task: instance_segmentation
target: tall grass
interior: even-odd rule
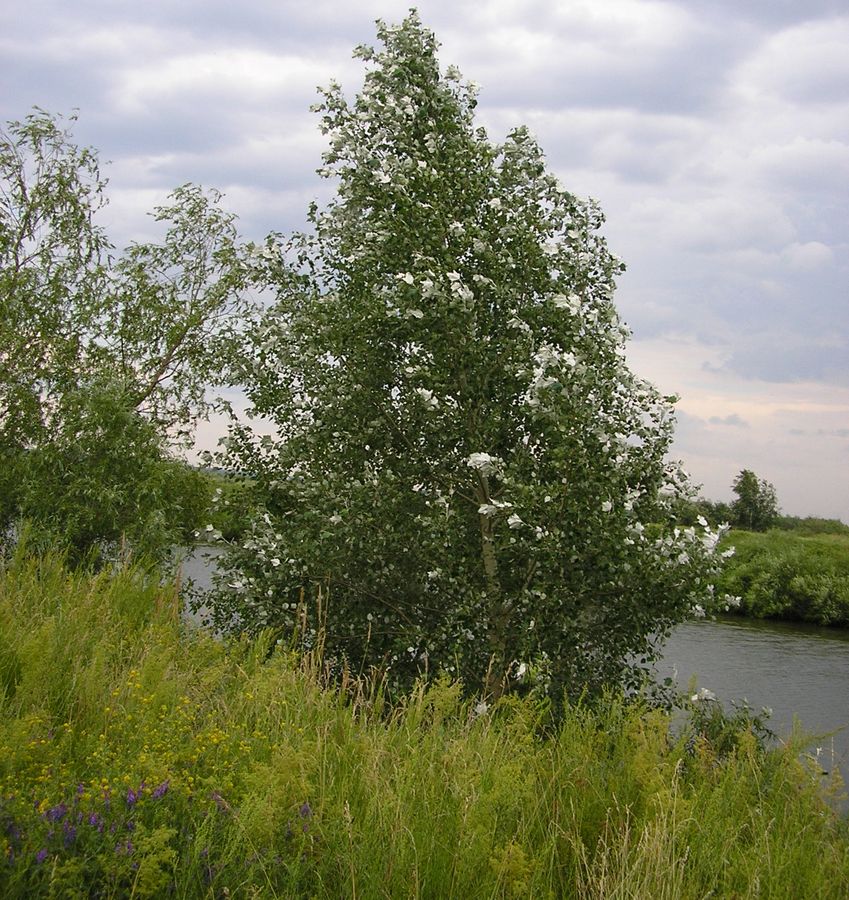
[[[0,894],[4,897],[75,896],[116,897],[553,898],[845,897],[849,876],[849,834],[823,798],[822,779],[799,762],[794,748],[767,752],[743,729],[728,748],[691,729],[673,738],[668,715],[611,697],[597,706],[569,706],[555,727],[540,700],[509,698],[486,710],[446,680],[420,687],[390,709],[376,683],[352,680],[340,687],[326,683],[318,656],[297,657],[265,635],[254,641],[223,643],[184,628],[174,590],[137,568],[92,577],[66,572],[60,560],[17,555],[0,574]]]

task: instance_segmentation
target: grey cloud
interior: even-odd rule
[[[849,428],[828,429],[818,429],[817,434],[821,436],[844,438],[849,438]]]
[[[708,418],[709,424],[735,427],[740,428],[749,428],[749,423],[744,420],[737,414],[731,414],[725,417],[713,416]]]
[[[702,16],[715,20],[725,20],[732,18],[744,23],[751,23],[761,27],[786,27],[813,19],[829,17],[845,13],[845,3],[841,0],[807,0],[803,4],[795,0],[746,0],[745,4],[736,0],[688,0],[688,6],[699,11]]]
[[[804,22],[772,34],[763,43],[759,51],[744,65],[742,75],[757,89],[767,95],[778,96],[798,104],[832,104],[846,101],[849,97],[849,62],[845,50],[846,39],[849,34],[849,19],[844,8],[843,16]]]
[[[849,348],[845,344],[828,346],[813,344],[801,344],[788,337],[778,340],[774,337],[766,336],[759,340],[749,341],[746,346],[734,349],[723,369],[746,378],[754,378],[772,382],[821,381],[849,386]]]
[[[482,102],[494,107],[527,108],[543,110],[632,109],[645,113],[692,116],[707,111],[718,99],[717,89],[727,64],[746,50],[719,35],[684,36],[683,45],[637,48],[624,41],[622,45],[588,52],[586,43],[574,38],[569,32],[553,32],[547,45],[526,58],[500,50],[497,63],[493,63],[492,54],[478,60],[472,50],[465,74],[483,84]]]

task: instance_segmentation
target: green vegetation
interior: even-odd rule
[[[14,488],[19,533],[26,530],[29,542],[47,548],[64,548],[69,563],[101,564],[127,550],[148,556],[166,557],[175,545],[190,545],[210,506],[212,497],[207,480],[196,470],[170,455],[152,423],[128,408],[120,392],[109,388],[96,392],[90,387],[79,400],[80,406],[70,418],[57,425],[52,435],[20,456],[16,466],[18,478]]]
[[[776,492],[772,484],[763,479],[759,479],[751,470],[743,469],[735,479],[732,488],[737,497],[731,507],[732,523],[737,527],[753,531],[764,531],[773,525],[779,514]]]
[[[175,590],[138,568],[91,576],[70,573],[54,558],[28,558],[20,551],[0,574],[0,893],[7,898],[54,896],[296,897],[565,898],[841,897],[849,880],[849,833],[823,800],[823,777],[797,760],[798,747],[765,751],[743,719],[733,730],[714,704],[694,703],[689,725],[673,738],[668,714],[608,697],[596,706],[568,705],[554,726],[544,699],[507,697],[486,710],[446,680],[419,687],[390,709],[378,685],[363,678],[328,687],[318,655],[298,657],[264,635],[225,644],[181,625]]]
[[[799,745],[767,751],[756,718],[731,716],[697,694],[680,717],[617,693],[639,687],[660,636],[695,611],[718,609],[719,535],[697,514],[677,528],[674,502],[691,494],[682,470],[665,459],[672,437],[672,402],[628,371],[613,293],[622,265],[604,245],[599,207],[568,194],[546,170],[542,152],[525,128],[495,147],[474,123],[475,87],[436,62],[436,39],[412,13],[400,27],[378,26],[383,49],[356,51],[369,68],[362,92],[351,104],[334,84],[318,106],[331,143],[322,173],[340,179],[338,198],[310,215],[313,234],[243,246],[218,194],[185,184],[154,214],[164,231],[161,241],[129,247],[118,259],[93,217],[105,200],[96,156],[40,110],[0,135],[0,534],[6,554],[0,574],[0,892],[3,896],[510,897],[838,897],[849,880],[849,835],[828,805],[821,772],[798,761]],[[724,586],[751,612],[847,624],[846,539],[790,537],[737,535],[738,556]],[[175,585],[162,586],[158,570],[127,566],[123,545],[152,560],[189,539],[206,514],[211,530],[235,542],[211,604],[227,641],[185,628]],[[209,384],[244,384],[254,408],[278,426],[279,442],[233,427],[222,459],[234,477],[192,471],[171,454],[208,406]],[[765,528],[778,512],[771,486],[743,470],[732,514],[751,528]],[[274,292],[274,302],[258,324],[246,293],[254,285]]]
[[[741,598],[739,613],[758,618],[775,618],[849,627],[849,537],[846,533],[828,534],[808,534],[772,530],[766,533],[732,531],[724,542],[735,548],[735,554],[730,559],[718,583],[718,589]]]
[[[208,507],[205,511],[204,529],[211,524],[213,538],[228,541],[242,541],[249,532],[255,514],[251,480],[234,476],[219,470],[209,469],[199,469],[200,473],[205,479],[209,501]],[[204,541],[207,531],[200,534],[200,539]]]
[[[237,426],[228,437],[222,466],[251,479],[256,514],[249,530],[223,560],[219,591],[208,601],[220,626],[293,628],[302,595],[329,584],[333,601],[324,607],[327,657],[356,669],[380,666],[396,685],[409,687],[423,674],[447,673],[494,695],[512,687],[546,686],[554,698],[642,680],[639,661],[652,658],[658,636],[698,611],[722,608],[708,588],[721,563],[711,528],[673,528],[671,498],[688,494],[687,476],[667,456],[673,433],[672,400],[632,373],[625,362],[627,332],[612,302],[623,264],[606,248],[599,205],[568,193],[547,169],[543,152],[526,128],[516,128],[497,146],[475,122],[476,86],[438,61],[436,38],[412,12],[399,26],[378,25],[379,46],[356,48],[366,70],[362,90],[350,100],[337,83],[322,91],[320,128],[329,137],[321,174],[338,182],[338,192],[325,208],[309,210],[310,232],[267,244],[266,286],[276,297],[251,337],[242,380],[252,406],[280,435],[274,440]]]
[[[95,218],[107,200],[95,150],[78,147],[61,121],[36,108],[24,121],[12,121],[0,134],[0,541],[20,532],[26,519],[30,537],[65,548],[74,562],[114,558],[118,544],[142,553],[164,555],[194,531],[198,511],[206,505],[201,484],[173,452],[185,443],[197,418],[210,409],[207,393],[210,386],[231,383],[230,364],[254,307],[248,296],[250,248],[239,243],[233,216],[220,209],[220,194],[191,185],[179,186],[154,213],[161,240],[132,245],[118,256]]]
[[[692,525],[701,519],[716,527],[727,521],[737,527],[722,542],[723,551],[734,550],[716,584],[718,592],[740,598],[736,613],[757,618],[771,618],[845,627],[849,627],[849,527],[839,520],[810,517],[779,516],[774,487],[748,470],[742,470],[735,480],[734,489],[739,498],[732,504],[714,503],[701,498],[677,502],[676,519],[683,525]]]
[[[828,519],[816,517],[801,517],[780,515],[775,522],[775,528],[807,536],[820,535],[838,535],[849,536],[849,526],[838,519]]]

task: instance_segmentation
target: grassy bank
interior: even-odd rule
[[[742,597],[738,613],[757,618],[772,618],[845,627],[849,627],[849,534],[803,534],[774,530],[765,533],[732,531],[725,540],[727,544],[735,547],[735,554],[729,561],[719,586],[721,591]]]
[[[126,897],[312,897],[549,898],[843,897],[849,878],[849,834],[822,799],[823,780],[798,762],[795,750],[764,752],[750,733],[691,728],[672,740],[668,715],[611,699],[597,708],[570,707],[557,727],[548,727],[543,704],[513,699],[485,711],[447,682],[416,691],[390,711],[368,684],[328,687],[314,658],[297,658],[264,639],[227,645],[182,629],[173,590],[147,583],[139,570],[92,578],[68,574],[55,560],[13,559],[0,578],[0,895],[6,897],[73,896]]]

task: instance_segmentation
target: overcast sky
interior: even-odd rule
[[[572,192],[601,201],[610,247],[628,266],[617,295],[620,312],[633,331],[631,367],[666,391],[680,395],[676,452],[710,499],[731,499],[730,483],[743,467],[774,483],[785,513],[849,518],[849,14],[845,0],[585,0],[438,2],[419,3],[420,15],[442,41],[441,59],[481,84],[479,115],[494,141],[516,125],[527,124],[542,142],[551,168]],[[99,149],[110,181],[107,226],[118,246],[151,234],[146,212],[186,180],[222,189],[247,238],[303,227],[309,200],[327,196],[328,185],[315,175],[324,142],[309,106],[332,76],[353,91],[363,75],[350,50],[374,39],[374,19],[401,21],[409,4],[383,1],[199,0],[127,2],[120,0],[4,3],[0,15],[0,119],[22,119],[35,104],[55,114],[79,110],[76,139]]]

